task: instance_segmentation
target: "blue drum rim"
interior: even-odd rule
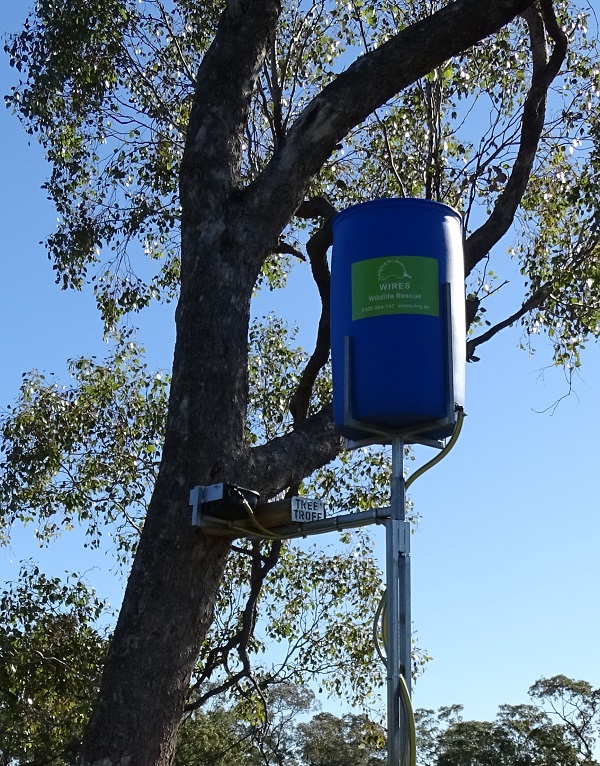
[[[385,207],[396,208],[403,206],[406,207],[426,207],[435,208],[440,212],[444,211],[458,219],[458,222],[462,225],[463,221],[462,216],[458,211],[447,204],[427,199],[408,197],[399,197],[395,198],[378,198],[352,205],[336,214],[332,220],[332,226],[337,225],[342,218],[348,217],[352,214],[358,212],[363,212],[367,208]]]

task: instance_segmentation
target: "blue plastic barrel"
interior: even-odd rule
[[[331,330],[334,413],[336,428],[350,440],[361,440],[379,432],[417,434],[428,439],[442,439],[453,431],[456,407],[464,406],[465,345],[464,271],[461,216],[445,204],[420,199],[403,198],[399,199],[379,199],[350,207],[334,217],[331,289]]]

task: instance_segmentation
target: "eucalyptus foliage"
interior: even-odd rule
[[[97,690],[107,641],[99,618],[106,618],[107,606],[77,574],[71,574],[63,582],[58,578],[48,578],[33,564],[22,568],[16,581],[6,585],[0,593],[0,758],[2,764],[49,764],[58,766],[73,760]]]
[[[1,465],[0,506],[3,510],[2,524],[8,527],[17,520],[36,523],[36,537],[46,544],[62,531],[79,524],[85,528],[91,546],[98,547],[104,531],[112,537],[119,556],[128,558],[143,523],[148,494],[154,484],[164,430],[168,376],[147,369],[142,350],[130,340],[117,345],[113,353],[104,360],[80,358],[69,362],[70,385],[35,370],[24,375],[19,398],[0,418],[0,442],[4,458]]]

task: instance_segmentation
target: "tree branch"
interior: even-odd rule
[[[539,288],[524,302],[520,308],[509,317],[495,325],[478,337],[467,342],[467,361],[476,361],[473,355],[475,349],[492,338],[502,330],[510,326],[534,309],[541,307],[546,299],[550,294],[552,287],[551,283],[546,283]]]
[[[281,240],[273,249],[273,253],[292,255],[300,260],[305,261],[306,259],[302,253],[296,248],[292,245],[285,241]]]
[[[524,105],[519,150],[508,181],[489,218],[483,225],[469,236],[465,244],[465,274],[469,274],[509,229],[527,186],[545,121],[545,110],[547,93],[550,85],[559,72],[567,50],[567,38],[556,22],[551,0],[542,0],[543,21],[533,7],[523,14],[529,28],[533,65],[533,72],[531,86]],[[555,44],[550,59],[546,64],[546,44],[544,32],[544,25]]]
[[[313,278],[317,286],[321,301],[321,312],[314,351],[302,373],[298,386],[290,402],[289,408],[296,426],[306,419],[315,382],[320,371],[326,364],[329,357],[330,343],[330,274],[327,258],[327,252],[332,243],[333,236],[330,222],[336,210],[326,199],[320,197],[308,201],[297,210],[297,215],[309,217],[324,216],[323,224],[309,239],[306,248],[310,261]]]
[[[272,440],[266,444],[251,449],[248,468],[253,487],[265,498],[271,498],[284,489],[297,483],[320,467],[334,459],[341,450],[342,442],[334,427],[332,406],[328,405],[304,421],[296,429],[285,435]]]

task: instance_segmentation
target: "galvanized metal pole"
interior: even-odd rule
[[[386,644],[387,668],[388,766],[400,766],[409,749],[408,717],[402,703],[400,684],[400,673],[404,676],[409,692],[411,688],[411,642],[409,525],[405,518],[405,489],[403,473],[404,441],[401,436],[395,436],[392,441],[392,462],[391,513],[386,525],[386,597],[387,629]]]

